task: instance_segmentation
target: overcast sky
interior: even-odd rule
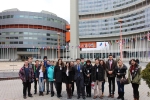
[[[0,12],[4,10],[10,9],[13,8],[17,8],[21,11],[25,11],[40,12],[43,10],[44,10],[54,13],[58,16],[66,20],[70,23],[70,0],[0,0]]]

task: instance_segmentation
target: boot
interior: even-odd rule
[[[41,96],[41,91],[39,91],[39,96]]]
[[[37,94],[37,90],[35,90],[34,94]]]
[[[71,89],[69,89],[69,99],[73,98],[72,97]]]
[[[118,92],[118,96],[117,99],[121,99],[121,92]]]
[[[44,96],[43,92],[41,92],[41,95]]]
[[[51,97],[55,96],[54,95],[54,92],[51,92]]]
[[[67,89],[67,99],[69,99],[69,89]]]
[[[119,93],[121,94],[120,98],[121,96],[121,100],[124,100],[124,92]]]
[[[50,94],[49,93],[48,89],[46,95]]]

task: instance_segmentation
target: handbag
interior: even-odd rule
[[[129,84],[128,78],[121,78],[120,83],[125,85],[128,84]]]

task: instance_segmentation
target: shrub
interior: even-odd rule
[[[142,77],[146,82],[146,83],[150,89],[150,64],[149,62],[146,66],[146,67],[142,72]]]

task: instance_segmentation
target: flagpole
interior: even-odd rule
[[[72,45],[73,55],[73,62],[74,60],[74,50]]]
[[[77,57],[77,46],[75,47],[76,49],[75,48],[76,51],[76,59]]]
[[[148,44],[149,40],[148,42],[149,38],[149,31],[147,34],[147,60],[148,62],[149,54],[148,49],[149,51],[148,47]]]
[[[66,62],[67,60],[67,44],[65,48],[66,48]]]

